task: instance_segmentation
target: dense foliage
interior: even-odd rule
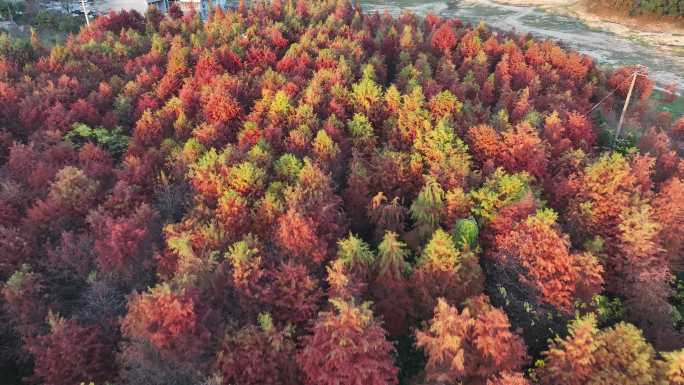
[[[608,0],[603,5],[607,5],[611,7],[614,7],[620,10],[629,12],[633,14],[647,14],[671,16],[676,17],[680,17],[684,16],[684,1],[680,0]],[[604,3],[604,1],[599,1],[597,3]]]
[[[229,11],[216,10],[206,22],[173,6],[167,16],[151,9],[144,17],[134,12],[109,13],[49,51],[38,42],[0,38],[0,373],[4,379],[54,385],[95,384],[463,384],[468,385],[683,384],[684,378],[682,323],[684,227],[684,122],[652,108],[653,82],[640,77],[622,138],[611,135],[634,68],[600,71],[591,59],[553,43],[433,16],[364,14],[347,0],[275,0]],[[593,104],[607,96],[600,108],[590,114]]]

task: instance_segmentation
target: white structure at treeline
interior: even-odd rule
[[[199,14],[202,19],[206,20],[209,14],[210,9],[217,7],[224,9],[237,2],[226,0],[147,0],[148,6],[154,5],[162,12],[167,12],[170,6],[175,3],[176,3],[184,13],[193,9]]]

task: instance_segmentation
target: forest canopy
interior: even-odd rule
[[[680,0],[610,0],[608,1],[591,1],[588,3],[605,3],[600,5],[611,7],[615,7],[616,9],[638,15],[642,14],[661,15],[681,18],[684,14],[684,1]]]
[[[0,377],[16,383],[56,385],[93,384],[142,385],[298,384],[629,385],[684,384],[684,160],[684,119],[659,110],[652,97],[655,86],[642,68],[601,69],[592,59],[554,42],[431,15],[366,13],[348,0],[271,0],[212,12],[207,21],[173,6],[166,15],[157,11],[109,13],[49,50],[38,39],[22,40],[0,35]],[[622,136],[614,133],[635,70],[639,72]]]

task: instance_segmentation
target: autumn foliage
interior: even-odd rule
[[[533,286],[542,301],[554,306],[563,311],[570,312],[576,301],[591,302],[593,296],[601,292],[603,281],[603,269],[596,257],[588,253],[570,254],[569,249],[569,239],[557,231],[556,214],[550,211],[541,211],[529,216],[510,230],[496,235],[494,257],[497,263],[518,265],[525,272],[521,279],[521,283]]]
[[[333,300],[334,311],[320,313],[313,328],[313,333],[308,339],[298,358],[304,375],[304,383],[309,384],[363,383],[368,384],[397,384],[397,371],[391,357],[393,349],[389,341],[385,340],[385,333],[378,321],[374,319],[368,303],[357,305],[339,300]]]
[[[632,324],[620,323],[607,329],[599,330],[592,315],[571,322],[568,335],[565,339],[558,338],[552,342],[549,351],[545,353],[545,364],[539,370],[541,384],[595,384],[628,383],[632,384],[677,383],[677,360],[681,353],[666,353],[664,362],[657,358],[654,349],[645,341],[641,332]]]
[[[76,383],[87,380],[103,380],[111,377],[113,368],[113,347],[101,330],[98,326],[81,326],[74,320],[65,320],[54,317],[50,319],[50,332],[31,342],[29,349],[34,358],[36,366],[34,370],[35,375],[42,383],[55,385]]]
[[[164,14],[152,8],[143,16],[134,11],[105,14],[52,48],[0,34],[0,383],[163,385],[294,384],[449,384],[478,385],[681,384],[682,380],[684,232],[684,119],[657,109],[654,81],[642,75],[620,139],[613,134],[634,68],[602,69],[591,58],[551,42],[432,15],[369,13],[350,0],[277,0],[241,2],[236,9],[213,9],[205,20],[174,5]]]
[[[521,338],[511,331],[506,314],[499,309],[492,307],[485,296],[475,296],[470,299],[461,312],[441,297],[437,302],[434,315],[427,330],[417,332],[417,345],[425,350],[427,356],[426,375],[427,379],[438,384],[448,384],[455,380],[467,383],[482,384],[486,380],[491,382],[502,381],[497,375],[520,370],[526,359],[526,347]]]

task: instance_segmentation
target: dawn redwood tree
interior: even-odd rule
[[[424,320],[429,318],[438,298],[443,298],[459,307],[462,302],[471,296],[481,293],[483,289],[483,277],[477,256],[471,251],[462,251],[458,250],[452,237],[442,229],[437,229],[433,234],[430,240],[424,248],[411,274],[410,280],[411,290],[415,303],[415,311],[418,318]]]
[[[67,385],[90,381],[105,381],[113,379],[115,375],[114,354],[114,346],[98,325],[82,325],[74,320],[67,320],[57,316],[50,315],[48,321],[51,329],[47,334],[31,339],[28,345],[28,349],[33,357],[35,366],[34,371],[34,377],[46,385]]]
[[[441,222],[441,216],[443,212],[444,202],[444,191],[441,185],[433,179],[429,179],[425,185],[411,205],[410,210],[411,217],[415,223],[415,230],[419,239],[423,240],[432,235],[434,231],[438,228]]]
[[[326,281],[328,286],[327,295],[330,298],[336,298],[347,301],[360,301],[367,297],[367,283],[351,271],[348,265],[342,259],[334,259],[326,268]]]
[[[398,233],[404,233],[405,220],[408,210],[399,203],[399,198],[395,197],[390,202],[384,194],[380,192],[370,199],[370,204],[368,208],[368,215],[370,223],[376,228],[374,232],[376,240],[380,240],[387,231]]]
[[[514,128],[503,133],[501,147],[502,152],[496,158],[500,159],[500,163],[496,166],[503,166],[508,172],[520,172],[525,171],[539,179],[544,178],[546,171],[549,157],[546,145],[539,137],[537,131],[528,123],[520,123]]]
[[[670,268],[674,271],[682,271],[684,268],[684,235],[684,181],[680,178],[673,177],[662,184],[658,193],[653,201],[654,215],[658,223],[664,228],[659,234],[662,246],[666,250],[670,265]]]
[[[160,142],[164,136],[163,128],[161,119],[149,109],[147,109],[136,123],[133,138],[142,145],[145,146],[154,145]]]
[[[25,264],[11,275],[7,281],[2,286],[3,305],[5,313],[9,315],[10,325],[15,331],[24,341],[28,341],[42,334],[46,331],[46,318],[48,314],[48,307],[45,302],[46,296],[45,290],[46,290],[44,279],[39,273],[33,272],[30,266]]]
[[[379,192],[383,192],[389,200],[397,197],[407,199],[412,199],[424,185],[424,181],[422,175],[423,171],[422,163],[416,163],[408,152],[400,151],[381,150],[380,152],[373,155],[370,161],[368,172],[368,182],[374,182],[370,185],[372,197]]]
[[[243,229],[248,229],[250,222],[250,209],[248,200],[239,193],[232,189],[228,189],[219,199],[215,212],[216,216],[221,222],[230,231],[228,238],[237,239],[242,235]]]
[[[473,127],[468,131],[468,138],[476,158],[486,166],[489,161],[496,167],[502,167],[507,171],[512,173],[525,171],[538,178],[545,177],[549,156],[546,144],[540,139],[536,130],[528,123],[522,123],[500,134],[492,126],[484,125]]]
[[[544,121],[544,126],[542,132],[542,136],[550,145],[552,157],[557,157],[572,147],[572,141],[567,136],[567,131],[557,111],[554,111],[546,117]]]
[[[603,269],[596,257],[588,253],[573,253],[569,250],[570,240],[558,230],[556,222],[557,214],[550,210],[540,210],[535,215],[530,216],[521,223],[506,231],[495,236],[496,247],[490,252],[495,254],[493,263],[505,264],[509,263],[518,264],[522,269],[524,275],[518,279],[524,284],[532,285],[539,294],[541,300],[565,312],[570,313],[576,301],[583,301],[586,305],[592,301],[593,296],[601,292],[603,281]]]
[[[201,315],[192,294],[185,290],[174,289],[167,284],[163,284],[154,287],[147,292],[135,295],[129,300],[128,312],[122,322],[122,329],[124,336],[134,341],[146,342],[162,351],[167,351],[178,357],[189,358],[197,357],[204,347],[204,343],[209,337],[208,333],[201,324]]]
[[[614,89],[617,88],[619,95],[625,98],[629,90],[631,78],[635,72],[643,73],[645,68],[637,67],[621,67],[614,71],[610,76],[607,83]],[[647,100],[653,91],[654,87],[654,82],[647,77],[649,76],[637,76],[637,78],[633,92],[633,96],[643,101]]]
[[[569,335],[563,340],[556,340],[545,354],[544,370],[541,374],[540,379],[542,383],[565,384],[570,385],[579,384],[583,384],[594,375],[594,370],[600,369],[595,367],[595,363],[591,354],[595,349],[595,340],[598,332],[595,318],[589,316],[575,321],[569,326]]]
[[[29,259],[32,254],[32,248],[29,242],[29,238],[17,227],[7,227],[0,225],[0,277],[8,277],[23,266]],[[14,216],[10,205],[0,205],[0,208],[8,208],[4,214],[9,217]]]
[[[382,109],[382,88],[377,84],[375,70],[370,64],[363,68],[363,75],[360,81],[352,85],[352,94],[354,107],[359,113],[355,114],[353,119],[349,126],[352,135],[359,137],[358,122],[365,120],[367,124],[371,122],[376,123],[380,123],[384,113]],[[370,130],[369,134],[373,134],[373,126],[367,126]],[[364,143],[357,139],[356,144]],[[367,142],[370,137],[367,137],[365,141]]]
[[[658,234],[661,230],[660,224],[654,220],[651,207],[645,203],[623,211],[621,216],[619,246],[620,255],[628,256],[627,261],[617,260],[615,271],[621,278],[617,288],[624,294],[628,308],[629,319],[641,326],[648,337],[660,348],[672,347],[676,346],[671,320],[673,309],[668,300],[672,293],[670,283],[673,279],[667,257],[660,246]]]
[[[468,147],[457,136],[453,127],[444,120],[440,120],[436,126],[431,130],[418,137],[413,148],[421,154],[425,163],[425,167],[428,171],[430,176],[436,180],[447,190],[459,187],[463,187],[466,183],[466,179],[470,171],[471,161],[471,157],[468,153]]]
[[[452,28],[449,22],[443,22],[441,27],[436,30],[433,35],[431,41],[433,48],[441,52],[445,55],[449,55],[452,49],[455,48],[458,43],[457,37]]]
[[[664,360],[661,364],[661,375],[668,384],[675,385],[680,385],[684,384],[684,350],[677,350],[679,351],[660,353]]]
[[[254,204],[253,219],[252,223],[253,223],[254,232],[261,237],[266,238],[273,234],[279,216],[283,213],[284,209],[283,199],[275,192],[267,191],[262,198],[261,198]]]
[[[467,135],[468,142],[475,158],[477,160],[484,165],[488,162],[492,162],[492,166],[501,148],[501,136],[494,128],[489,125],[484,124],[469,128]]]
[[[227,335],[221,345],[215,365],[222,375],[222,384],[273,385],[294,385],[299,383],[297,366],[295,361],[296,353],[296,346],[288,329],[280,330],[275,327],[268,313],[262,313],[259,317],[259,326],[248,326]]]
[[[285,191],[285,202],[288,209],[286,213],[279,218],[276,233],[276,242],[279,247],[290,256],[298,258],[301,262],[314,266],[319,264],[333,254],[335,242],[342,237],[347,227],[346,215],[342,207],[342,199],[334,192],[332,177],[307,159],[299,172],[297,182],[294,187]]]
[[[280,263],[276,268],[267,272],[272,281],[266,295],[268,305],[270,306],[274,321],[284,324],[291,324],[302,328],[308,325],[318,312],[323,295],[318,279],[312,275],[306,265],[289,260]]]
[[[213,10],[206,21],[173,5],[167,13],[109,12],[50,50],[37,40],[0,35],[0,323],[0,362],[39,382],[115,382],[127,385],[171,385],[235,383],[427,383],[423,359],[447,362],[433,353],[427,358],[415,345],[414,330],[433,316],[437,298],[444,297],[458,312],[460,326],[489,328],[458,340],[465,347],[464,368],[444,381],[478,385],[521,385],[540,380],[561,385],[565,381],[538,368],[524,374],[519,363],[502,366],[491,362],[517,343],[489,341],[513,329],[525,339],[529,355],[538,359],[555,335],[563,336],[571,314],[597,313],[598,324],[616,327],[604,345],[613,353],[590,365],[558,365],[585,384],[593,380],[619,384],[644,378],[626,362],[647,369],[653,384],[681,382],[681,351],[663,352],[649,365],[627,350],[646,351],[633,329],[615,326],[626,319],[642,328],[648,341],[663,350],[681,349],[675,278],[682,268],[682,197],[684,119],[655,109],[652,80],[640,75],[622,141],[610,141],[588,110],[605,97],[601,113],[609,122],[617,119],[635,67],[603,71],[589,57],[533,37],[435,16],[367,14],[350,0],[242,2],[237,9]],[[475,316],[474,302],[484,290],[497,310],[481,304],[487,317]],[[49,312],[65,317],[63,329],[49,329]],[[598,354],[569,350],[575,361],[591,360]],[[454,343],[455,339],[427,340],[422,345]],[[466,365],[474,355],[483,360],[474,369]],[[111,362],[106,376],[98,362]],[[271,323],[257,321],[267,311]]]
[[[458,221],[470,217],[473,203],[472,199],[469,195],[463,188],[458,187],[447,191],[445,195],[445,202],[444,211],[442,215],[443,222],[447,228],[454,228]],[[456,241],[460,241],[457,238]]]
[[[113,172],[113,155],[103,148],[92,143],[86,143],[79,151],[78,157],[81,168],[87,177],[103,182],[109,182]]]
[[[28,206],[38,194],[44,194],[56,174],[65,166],[72,162],[74,155],[74,149],[69,145],[62,142],[53,146],[47,147],[33,143],[27,145],[16,142],[9,148],[9,154],[5,169],[12,181],[17,184],[23,189],[19,197],[27,200],[22,202],[24,206]]]
[[[671,129],[672,134],[676,139],[680,139],[684,138],[684,117],[680,118],[673,123]]]
[[[49,234],[55,234],[61,231],[77,229],[83,225],[83,220],[90,209],[94,206],[98,199],[99,185],[97,181],[90,178],[79,167],[67,166],[56,173],[54,182],[50,186],[47,199],[40,199],[28,210],[26,224],[33,232],[41,232],[39,236],[44,237]]]
[[[606,287],[625,296],[631,321],[645,328],[647,335],[660,347],[670,346],[673,340],[670,318],[673,310],[667,300],[671,294],[669,283],[672,277],[668,259],[660,243],[661,224],[656,221],[653,208],[650,202],[651,190],[648,166],[645,172],[640,157],[636,157],[630,162],[623,155],[617,153],[610,155],[604,155],[588,166],[580,173],[577,192],[570,202],[568,216],[577,234],[589,239],[594,238],[602,245],[600,252],[603,259]]]
[[[656,181],[662,181],[676,175],[681,176],[681,161],[675,149],[676,145],[673,142],[672,138],[667,135],[664,131],[656,129],[656,127],[650,127],[641,138],[639,145],[641,152],[655,157],[655,163],[653,179]]]
[[[92,252],[93,240],[87,233],[78,234],[66,231],[61,234],[59,241],[54,244],[52,250],[48,250],[47,257],[51,265],[52,271],[66,270],[78,277],[86,278],[94,268],[94,256]]]
[[[616,153],[611,155],[605,154],[580,172],[577,190],[568,207],[568,218],[574,226],[573,230],[581,234],[586,238],[600,236],[606,244],[606,253],[613,254],[617,246],[619,234],[620,215],[629,208],[631,201],[639,197],[636,178],[633,174],[628,160],[620,154]],[[606,271],[611,272],[610,267]]]
[[[230,262],[232,269],[229,271],[232,276],[232,287],[238,303],[245,313],[255,316],[264,301],[265,295],[265,282],[267,278],[267,273],[264,267],[264,256],[258,239],[248,234],[241,240],[231,245],[226,255],[226,259]]]
[[[374,264],[375,277],[370,286],[370,294],[374,301],[374,307],[378,315],[382,315],[383,326],[391,337],[398,337],[406,333],[409,323],[409,309],[413,306],[409,291],[408,278],[411,266],[407,261],[409,254],[406,244],[400,240],[395,232],[387,231],[378,247],[378,255]]]
[[[567,116],[566,131],[566,135],[573,141],[574,145],[585,151],[590,152],[596,141],[596,134],[592,122],[587,115],[581,114],[577,112],[570,112]]]
[[[340,150],[338,144],[323,130],[319,130],[313,140],[312,147],[314,158],[321,168],[328,170],[335,170],[339,160]]]
[[[349,234],[347,237],[338,241],[338,252],[337,257],[349,270],[349,271],[358,276],[362,279],[367,280],[372,276],[371,268],[375,262],[376,257],[370,249],[370,246],[362,240],[353,234]]]
[[[658,370],[659,364],[656,359],[656,353],[652,346],[646,342],[639,330],[631,324],[621,323],[607,329],[599,330],[594,315],[588,315],[573,322],[569,327],[569,335],[564,338],[557,337],[552,343],[548,351],[544,353],[544,365],[538,369],[540,382],[544,384],[565,385],[577,385],[581,384],[598,385],[620,383],[640,385],[657,383]]]
[[[142,204],[127,217],[114,217],[103,211],[92,211],[87,218],[96,239],[93,248],[96,254],[96,261],[98,266],[103,273],[131,280],[144,278],[144,273],[154,268],[152,257],[152,252],[157,240],[156,222],[158,218],[157,212],[147,204]]]
[[[225,125],[229,123],[233,120],[239,117],[242,112],[241,108],[237,101],[231,96],[225,94],[225,89],[217,88],[212,93],[208,94],[203,101],[203,112],[209,123],[220,125]]]
[[[294,258],[300,262],[313,267],[328,258],[328,245],[315,233],[315,224],[311,219],[304,217],[296,211],[291,209],[278,219],[278,228],[276,234],[276,239],[277,245]]]
[[[55,181],[50,187],[48,197],[61,207],[79,214],[83,214],[92,205],[99,187],[97,182],[87,177],[82,169],[74,167],[68,166],[59,171],[55,177]]]
[[[392,358],[394,350],[392,345],[385,337],[385,332],[380,323],[375,319],[368,303],[357,305],[352,302],[331,299],[332,310],[319,313],[311,335],[305,338],[297,360],[304,375],[304,383],[308,385],[351,385],[360,383],[372,385],[397,384],[397,371]]]
[[[503,378],[510,377],[509,371],[519,371],[527,360],[526,347],[521,338],[511,331],[507,316],[503,311],[490,305],[487,296],[482,295],[469,298],[462,311],[451,305],[444,298],[439,298],[434,311],[434,315],[425,329],[416,332],[417,346],[424,350],[427,356],[426,379],[436,384],[452,384],[458,381],[467,384],[478,384],[490,381],[496,384],[501,382]]]

